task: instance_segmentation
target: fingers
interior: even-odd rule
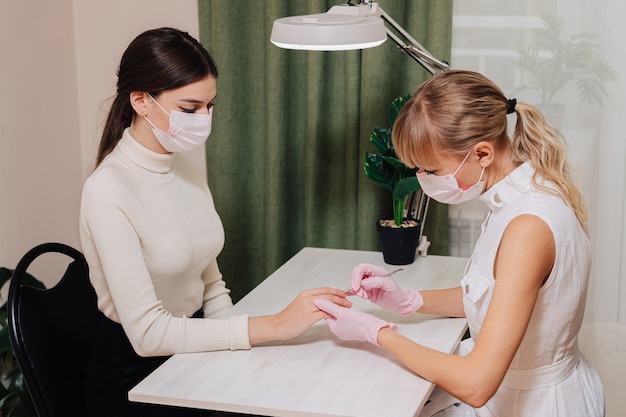
[[[333,295],[339,297],[345,297],[345,293],[341,290],[337,288],[329,287],[320,287],[306,290],[301,293],[304,295],[310,296],[329,295]]]
[[[373,276],[377,276],[384,275],[388,274],[388,271],[384,268],[380,266],[366,263],[361,263],[363,264],[359,264],[353,269],[352,274],[353,277],[362,278]]]
[[[315,306],[318,310],[312,313],[311,313],[310,317],[312,317],[312,321],[311,319],[312,324],[319,322],[320,320],[335,319],[334,316],[325,311],[320,309],[316,306]]]
[[[371,272],[369,272],[371,269],[371,265],[367,264],[358,264],[353,270],[351,274],[351,285],[353,290],[356,291],[360,288],[362,279],[366,277],[371,275]]]
[[[321,310],[325,312],[331,316],[336,317],[336,315],[341,308],[336,304],[326,299],[320,299],[322,298],[318,299],[314,299],[313,301],[316,306]]]
[[[388,289],[394,286],[395,281],[393,281],[393,278],[386,276],[375,276],[362,280],[361,285],[365,290],[378,289]]]
[[[355,293],[363,298],[368,298],[368,294],[363,291],[362,292],[363,282],[372,278],[382,276],[389,275],[385,268],[376,265],[370,264],[358,264],[353,270],[351,276],[351,287]]]
[[[309,298],[319,299],[323,299],[331,302],[338,305],[349,308],[352,306],[352,302],[346,298],[346,294],[342,290],[334,288],[328,287],[318,288],[304,291],[302,295]]]

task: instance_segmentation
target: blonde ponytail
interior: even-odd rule
[[[538,109],[530,104],[518,102],[515,108],[517,115],[517,120],[512,140],[511,152],[514,163],[521,163],[529,160],[536,170],[533,180],[534,185],[539,189],[550,191],[550,188],[544,186],[537,180],[538,176],[553,182],[558,189],[558,193],[572,208],[579,222],[584,226],[587,222],[588,216],[587,211],[581,191],[573,184],[571,176],[571,169],[566,157],[566,147],[559,131],[550,125]]]

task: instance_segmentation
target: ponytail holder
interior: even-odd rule
[[[513,99],[509,99],[508,102],[507,114],[509,114],[514,113],[517,100],[514,97]]]

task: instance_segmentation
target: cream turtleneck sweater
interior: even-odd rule
[[[210,318],[223,312],[233,305],[215,259],[224,245],[224,231],[206,182],[189,161],[181,155],[155,153],[140,145],[126,129],[118,145],[85,182],[82,197],[80,219],[80,234],[83,251],[89,265],[91,281],[97,293],[99,309],[111,320],[121,323],[135,351],[142,356],[157,356],[202,351],[250,348],[247,315],[222,319]],[[204,311],[205,319],[188,318],[201,307]]]

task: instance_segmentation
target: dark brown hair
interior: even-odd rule
[[[119,141],[125,128],[129,127],[135,115],[130,102],[130,92],[149,92],[155,99],[164,91],[181,87],[203,79],[210,75],[217,78],[218,74],[216,66],[206,49],[195,39],[187,33],[177,29],[164,27],[143,32],[130,43],[122,56],[118,71],[117,92],[106,120],[97,156],[96,167],[113,150]]]

